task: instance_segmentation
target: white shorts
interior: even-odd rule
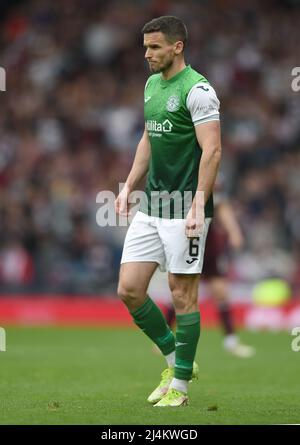
[[[168,271],[172,273],[176,273],[193,274],[202,272],[203,261],[206,238],[211,218],[206,218],[202,234],[198,238],[192,239],[188,239],[185,234],[186,219],[167,219],[150,216],[142,212],[138,211],[134,217],[128,230],[125,239],[121,263],[134,262],[154,262],[158,263],[161,271]]]

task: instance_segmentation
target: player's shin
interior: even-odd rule
[[[144,332],[157,346],[161,351],[164,356],[166,356],[169,366],[172,366],[170,359],[174,354],[175,348],[175,338],[173,333],[167,324],[165,318],[160,310],[156,304],[152,301],[150,297],[147,297],[145,303],[139,308],[131,313],[132,316],[136,325],[140,327]]]
[[[188,314],[180,314],[176,315],[177,326],[176,333],[176,353],[174,378],[171,383],[170,387],[182,392],[187,392],[188,382],[191,380],[193,372],[193,364],[200,335],[200,314],[198,310],[197,312],[190,313]]]

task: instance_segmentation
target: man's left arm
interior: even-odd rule
[[[197,190],[190,210],[186,219],[186,236],[190,238],[198,237],[202,230],[204,225],[205,213],[205,205],[212,192],[216,178],[221,157],[221,138],[220,133],[219,110],[220,104],[215,91],[211,85],[203,82],[199,82],[192,87],[187,97],[186,105],[191,115],[192,122],[194,123],[195,133],[198,143],[202,150],[202,154],[199,166]]]
[[[202,230],[205,216],[204,211],[205,205],[211,193],[212,193],[218,170],[221,158],[221,149],[220,122],[217,120],[214,120],[195,126],[195,130],[198,142],[202,150],[202,154],[199,166],[198,181],[197,191],[193,200],[192,206],[186,218],[186,234],[188,238],[198,237]]]

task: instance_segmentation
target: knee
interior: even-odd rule
[[[140,305],[144,298],[136,287],[123,282],[119,282],[118,289],[117,294],[118,292],[118,296],[129,309],[129,310],[133,310],[140,306]]]
[[[229,301],[227,287],[225,282],[221,279],[219,280],[215,280],[210,283],[210,292],[212,297],[213,297],[217,304],[221,304],[228,303]]]
[[[217,305],[228,304],[229,302],[227,298],[223,295],[217,294],[219,293],[213,293],[212,291],[212,297],[215,302]]]
[[[179,312],[185,313],[198,310],[197,309],[197,293],[196,295],[188,289],[180,288],[176,288],[172,290],[172,295],[176,311]]]

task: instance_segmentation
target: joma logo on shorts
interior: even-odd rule
[[[195,261],[197,260],[197,258],[193,258],[190,260],[186,260],[186,263],[191,264]]]
[[[171,132],[172,130],[173,124],[168,120],[170,119],[166,119],[163,123],[160,123],[154,120],[147,120],[146,123],[146,127],[148,131],[161,132]]]

